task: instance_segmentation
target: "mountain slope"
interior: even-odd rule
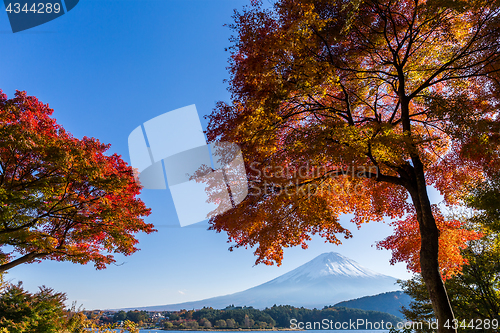
[[[379,294],[372,296],[368,296],[356,299],[341,302],[334,305],[336,307],[342,307],[376,311],[385,312],[396,316],[402,318],[404,317],[400,310],[402,306],[408,307],[409,303],[411,302],[412,298],[401,291],[396,291]]]
[[[238,306],[252,306],[256,308],[270,307],[275,304],[311,308],[319,308],[347,300],[401,289],[395,284],[395,278],[372,271],[363,267],[354,261],[337,253],[331,252],[322,254],[301,266],[283,275],[265,283],[238,293],[191,302],[145,307],[136,309],[155,311],[171,311],[183,309],[196,309],[204,307],[223,308],[231,304]]]

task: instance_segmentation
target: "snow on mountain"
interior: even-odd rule
[[[339,302],[386,292],[400,290],[395,278],[375,272],[363,267],[356,262],[344,256],[334,252],[322,254],[312,260],[285,274],[265,283],[241,292],[192,302],[146,307],[140,309],[154,311],[168,311],[206,307],[223,308],[231,304],[238,306],[251,306],[258,308],[270,307],[274,305],[290,305],[309,308],[322,308]]]
[[[314,259],[303,265],[271,281],[282,282],[286,280],[292,280],[315,279],[333,275],[351,277],[382,277],[383,275],[375,272],[363,267],[356,262],[340,254],[333,252],[328,253],[323,253]]]

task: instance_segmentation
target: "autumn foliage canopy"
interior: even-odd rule
[[[45,259],[82,263],[93,262],[98,270],[114,262],[113,252],[129,255],[137,251],[135,233],[142,232],[150,233],[154,231],[153,226],[142,219],[151,213],[139,198],[140,188],[134,180],[132,169],[116,154],[105,154],[110,146],[100,143],[97,139],[85,137],[80,140],[68,133],[50,117],[53,110],[33,97],[18,91],[12,100],[0,91],[0,250],[0,273],[22,263]]]
[[[235,246],[256,247],[257,262],[281,263],[284,248],[298,245],[305,247],[312,234],[320,234],[333,243],[340,243],[340,237],[350,237],[350,232],[338,222],[341,215],[352,214],[355,225],[387,218],[401,221],[396,234],[383,245],[396,250],[395,259],[410,260],[410,268],[417,270],[415,251],[438,319],[442,324],[454,318],[440,274],[439,260],[454,261],[447,273],[457,272],[451,268],[462,259],[448,251],[475,235],[461,237],[453,222],[445,223],[429,200],[427,186],[434,186],[444,196],[444,205],[459,205],[469,190],[489,173],[499,169],[500,25],[500,5],[497,1],[392,0],[277,0],[269,10],[257,2],[235,15],[229,86],[231,103],[220,102],[211,115],[207,135],[210,140],[232,142],[239,144],[245,158],[250,192],[245,201],[226,213],[211,217],[212,229],[226,232]],[[420,238],[410,245],[395,240],[419,233]],[[440,328],[440,332],[452,332],[456,330]],[[446,241],[446,229],[453,242]],[[446,260],[443,251],[450,255]]]
[[[466,248],[469,241],[480,239],[484,234],[475,230],[468,230],[462,221],[455,219],[445,219],[436,206],[433,206],[434,214],[438,228],[440,232],[439,243],[439,266],[444,280],[448,279],[462,271],[463,265],[468,263],[466,259],[462,257],[461,251]],[[391,250],[393,254],[390,263],[394,264],[398,262],[405,262],[409,271],[416,273],[421,273],[420,262],[420,246],[421,242],[418,222],[415,214],[410,214],[403,220],[398,220],[391,223],[395,228],[395,233],[382,241],[377,242],[377,248]]]
[[[230,68],[232,104],[220,102],[212,114],[207,134],[210,140],[236,142],[241,146],[246,160],[251,192],[243,204],[224,214],[212,218],[213,229],[227,231],[236,246],[257,246],[258,262],[281,262],[283,246],[305,245],[311,234],[319,233],[335,244],[340,241],[335,234],[349,237],[351,233],[338,223],[339,215],[351,213],[357,226],[369,221],[380,221],[385,217],[400,218],[416,212],[408,200],[415,166],[412,158],[417,155],[422,165],[426,183],[439,189],[448,205],[459,204],[463,194],[489,170],[498,170],[499,124],[497,120],[499,51],[498,8],[483,8],[480,2],[412,1],[285,1],[277,1],[272,10],[266,10],[257,5],[235,15],[233,46]],[[407,229],[418,231],[415,217],[408,217]]]

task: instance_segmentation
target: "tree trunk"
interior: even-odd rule
[[[413,169],[415,178],[412,185],[412,189],[409,190],[416,212],[420,230],[421,240],[420,259],[421,273],[430,297],[435,316],[438,322],[438,333],[455,333],[458,331],[452,328],[455,324],[453,311],[440,273],[438,260],[439,246],[439,231],[432,213],[431,206],[428,196],[423,168],[423,166],[419,158],[413,158]],[[444,327],[446,324],[448,328]]]

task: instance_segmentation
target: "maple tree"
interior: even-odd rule
[[[137,251],[135,234],[139,232],[151,233],[155,231],[152,224],[145,223],[143,218],[150,214],[150,210],[138,197],[141,188],[134,180],[133,169],[116,154],[105,154],[111,145],[101,144],[97,139],[85,137],[80,140],[68,133],[50,116],[54,111],[34,97],[28,95],[24,92],[17,91],[14,98],[10,99],[0,89],[0,274],[20,264],[49,259],[84,264],[92,261],[98,270],[115,261],[113,253],[129,255]]]
[[[438,257],[440,270],[444,280],[448,279],[462,272],[463,265],[468,263],[468,260],[462,256],[462,250],[466,248],[471,241],[475,241],[483,237],[484,234],[475,230],[466,228],[465,222],[457,219],[447,219],[442,215],[436,205],[432,206],[433,215],[440,233],[439,240],[439,252]],[[408,270],[417,273],[421,273],[420,262],[420,255],[419,251],[421,242],[418,222],[416,214],[409,214],[404,220],[398,220],[391,223],[395,228],[395,233],[384,240],[377,243],[377,248],[382,249],[387,249],[392,251],[392,257],[389,263],[394,264],[398,262],[406,262]]]
[[[312,234],[319,234],[332,243],[340,243],[340,236],[351,237],[350,231],[338,223],[339,215],[350,213],[358,227],[367,221],[380,221],[385,217],[399,219],[414,213],[420,238],[419,266],[442,332],[455,332],[443,325],[454,318],[439,269],[439,231],[426,187],[432,185],[440,191],[447,205],[458,205],[469,188],[485,175],[498,169],[499,122],[498,117],[500,34],[499,3],[489,1],[404,0],[400,1],[378,0],[276,0],[272,9],[264,9],[258,1],[235,15],[233,43],[230,64],[230,81],[231,103],[219,102],[209,118],[207,136],[210,141],[233,142],[240,146],[245,159],[250,192],[243,202],[227,212],[216,212],[210,217],[211,228],[219,232],[225,231],[237,247],[256,246],[257,263],[281,263],[284,247],[299,245],[306,248]],[[226,189],[210,188],[214,193]]]
[[[482,237],[478,239],[474,239],[467,242],[467,247],[460,251],[465,264],[460,269],[460,274],[456,274],[446,279],[445,284],[456,315],[462,325],[462,320],[469,318],[478,318],[486,322],[497,319],[500,314],[500,244],[499,223],[500,219],[498,201],[500,194],[500,174],[489,174],[485,181],[474,187],[465,202],[471,210],[464,214],[455,214],[453,221],[460,221],[461,225],[466,227],[467,231],[480,230]],[[413,321],[421,321],[433,319],[433,312],[427,291],[421,277],[418,275],[410,280],[401,282],[403,289],[414,300],[402,311],[407,319]],[[470,320],[466,320],[466,324],[460,327],[466,326],[471,329]],[[448,229],[452,232],[465,231],[461,229]],[[401,259],[393,255],[393,259]],[[407,240],[399,238],[402,242]],[[440,252],[441,248],[441,235],[440,240]]]
[[[471,318],[491,321],[500,315],[500,292],[499,287],[500,261],[498,246],[494,245],[491,236],[471,242],[471,245],[461,252],[468,262],[461,268],[461,273],[453,276],[446,280],[445,284],[456,316],[461,324],[464,319],[469,325]],[[431,320],[435,318],[426,288],[420,276],[416,275],[411,280],[399,281],[405,293],[412,297],[413,301],[401,311],[409,321],[420,322]]]

